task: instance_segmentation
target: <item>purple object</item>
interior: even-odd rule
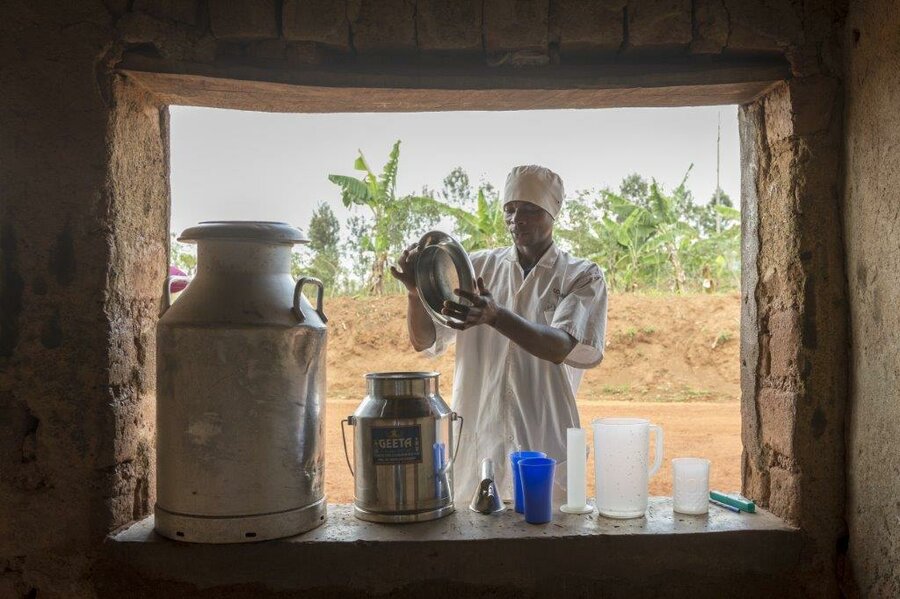
[[[526,522],[533,524],[542,524],[552,521],[552,503],[554,474],[557,460],[547,457],[522,458],[519,463],[520,478],[522,482],[524,501],[524,513]]]
[[[186,280],[176,279],[178,280],[171,281],[169,289],[170,293],[177,293],[185,289],[188,284]],[[169,276],[182,276],[186,277],[187,273],[175,266],[169,266]]]
[[[538,451],[517,451],[509,454],[512,468],[514,493],[514,508],[517,513],[524,513],[524,509],[523,490],[518,466],[520,461],[527,458],[547,457],[546,453]]]

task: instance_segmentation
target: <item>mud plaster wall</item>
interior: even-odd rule
[[[0,25],[0,178],[0,306],[0,409],[3,417],[0,516],[0,558],[4,563],[0,592],[72,595],[89,592],[90,554],[112,527],[147,514],[152,504],[153,330],[165,266],[168,222],[167,119],[154,97],[114,74],[121,56],[144,56],[177,65],[212,64],[223,72],[249,64],[285,70],[369,62],[434,65],[460,61],[525,68],[589,60],[626,61],[648,57],[703,61],[719,55],[786,56],[795,78],[741,112],[744,152],[754,151],[743,187],[758,200],[758,222],[744,241],[756,253],[744,306],[761,318],[745,321],[744,393],[745,492],[805,529],[809,585],[833,590],[831,574],[843,511],[844,301],[843,257],[838,221],[841,124],[840,36],[844,4],[813,0],[803,3],[736,0],[653,1],[523,0],[462,1],[190,0],[81,1],[50,7],[23,1],[6,3]]]
[[[739,114],[743,162],[742,187],[743,228],[742,359],[743,492],[802,528],[806,538],[802,584],[806,594],[837,593],[832,570],[844,532],[844,418],[846,402],[846,309],[841,218],[842,106],[840,48],[840,8],[830,13],[812,11],[804,13],[807,41],[818,32],[821,43],[813,53],[799,52],[792,62],[794,77],[755,103],[742,107]]]
[[[800,525],[807,537],[804,560],[811,595],[831,579],[838,541],[844,536],[844,415],[846,403],[846,308],[840,211],[841,105],[837,71],[830,70],[786,82],[758,102],[740,109],[744,178],[744,244],[755,260],[745,259],[742,290],[742,367],[743,491],[783,517]]]
[[[851,321],[851,402],[848,432],[848,515],[852,572],[862,597],[900,597],[900,400],[900,204],[900,64],[900,13],[895,2],[889,0],[852,2],[847,25],[847,65],[845,230],[847,237],[847,267]]]
[[[103,58],[111,46],[113,18],[102,3],[20,3],[4,3],[0,32],[0,157],[0,441],[0,597],[24,596],[35,588],[43,596],[77,596],[90,591],[84,579],[91,562],[90,552],[111,528],[146,514],[153,501],[152,461],[154,317],[166,261],[168,213],[166,111],[154,105],[147,95],[102,72]]]

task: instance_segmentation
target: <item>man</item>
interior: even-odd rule
[[[415,350],[433,356],[443,353],[454,340],[457,345],[453,397],[454,408],[465,420],[454,470],[456,496],[468,500],[479,482],[481,459],[493,459],[496,481],[504,497],[511,496],[512,483],[508,453],[520,450],[541,450],[557,460],[557,483],[564,480],[567,428],[580,426],[575,398],[584,370],[598,365],[603,357],[607,309],[607,293],[603,275],[597,265],[559,250],[553,239],[553,228],[564,198],[563,183],[555,173],[541,166],[520,166],[513,169],[505,183],[503,211],[514,246],[475,252],[470,256],[477,278],[478,293],[455,292],[473,303],[472,307],[446,301],[442,312],[463,322],[448,328],[434,323],[416,294],[414,268],[417,252],[415,244],[404,251],[392,273],[408,290],[408,333]]]

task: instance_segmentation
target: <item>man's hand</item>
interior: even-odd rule
[[[398,260],[396,266],[392,265],[390,268],[391,275],[402,283],[406,288],[409,293],[416,292],[415,266],[418,256],[418,243],[414,243],[404,250]]]
[[[478,294],[474,294],[460,289],[453,290],[457,295],[471,302],[471,307],[456,302],[445,301],[441,313],[462,322],[451,321],[446,322],[449,327],[459,330],[465,330],[474,326],[485,324],[491,326],[496,322],[499,310],[491,294],[484,285],[483,279],[479,277],[477,281]]]

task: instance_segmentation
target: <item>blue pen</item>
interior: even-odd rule
[[[739,508],[723,503],[713,499],[710,499],[709,502],[720,507],[736,513],[740,513],[741,511]]]

